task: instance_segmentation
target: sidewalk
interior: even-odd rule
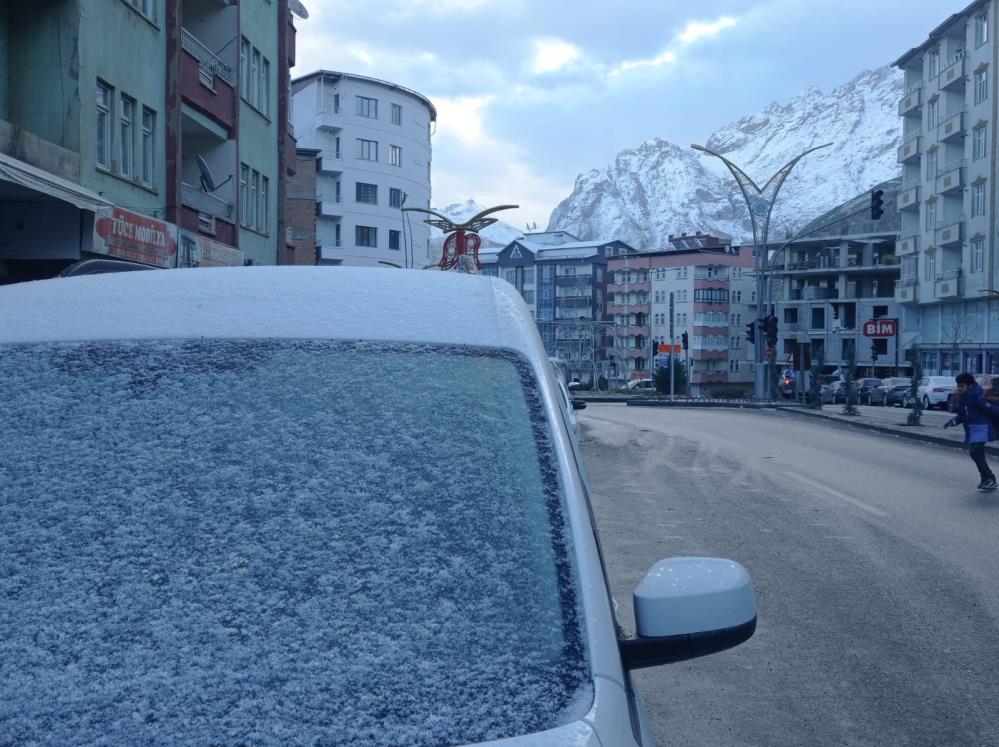
[[[843,415],[844,405],[824,405],[821,411],[797,405],[786,405],[776,404],[773,409],[803,417],[810,417],[844,425],[930,443],[959,448],[963,447],[964,429],[960,426],[944,430],[943,425],[952,417],[951,413],[937,410],[923,411],[920,426],[907,426],[907,416],[911,410],[895,407],[857,406],[857,410],[860,414],[856,416]],[[985,452],[999,456],[999,445],[988,445]]]

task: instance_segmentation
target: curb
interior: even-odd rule
[[[956,448],[964,448],[964,443],[956,440],[913,431],[911,432],[892,427],[877,425],[856,420],[848,420],[841,418],[819,414],[815,412],[803,412],[798,409],[778,405],[773,408],[778,411],[795,413],[809,417],[842,424],[846,426],[896,436],[902,438]],[[986,445],[985,452],[992,455],[999,455],[999,447]],[[899,426],[903,428],[912,426]]]

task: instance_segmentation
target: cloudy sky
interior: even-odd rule
[[[439,207],[472,198],[484,206],[514,202],[522,207],[500,217],[520,227],[530,220],[545,228],[552,208],[571,193],[577,174],[609,164],[618,152],[658,136],[683,146],[703,142],[720,126],[766,107],[772,101],[785,102],[810,84],[827,92],[864,70],[887,64],[926,39],[929,32],[972,0],[303,0],[311,17],[298,20],[298,58],[293,77],[321,68],[371,76],[412,88],[431,99],[439,112],[433,143],[432,204]]]

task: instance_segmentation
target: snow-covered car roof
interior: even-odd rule
[[[37,281],[0,287],[0,318],[10,321],[0,326],[0,343],[83,340],[187,338],[195,337],[250,338],[357,339],[484,346],[546,357],[528,309],[512,285],[496,278],[461,274],[382,268],[306,267],[242,267],[238,268],[200,268],[138,273],[119,273]],[[226,314],[212,313],[224,302]]]

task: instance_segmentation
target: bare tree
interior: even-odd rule
[[[946,325],[943,331],[943,341],[950,345],[954,354],[952,361],[952,366],[956,366],[959,372],[962,367],[960,361],[960,351],[961,345],[973,341],[976,330],[976,321],[969,313],[953,314],[950,319],[950,323]]]

